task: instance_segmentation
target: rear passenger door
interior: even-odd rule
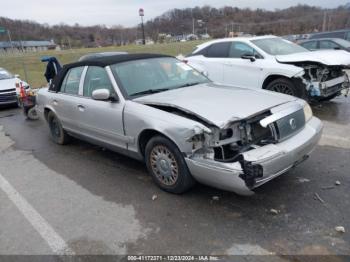
[[[123,120],[124,99],[117,96],[117,93],[112,82],[116,84],[112,75],[108,73],[107,69],[103,67],[93,66],[89,66],[86,72],[82,90],[82,96],[77,107],[80,127],[84,136],[101,142],[110,144],[119,148],[126,148],[127,140],[124,135]],[[100,101],[92,99],[92,92],[99,89],[108,89],[113,97],[118,98],[117,101],[105,100],[107,101]]]
[[[205,72],[208,73],[208,78],[218,83],[224,83],[224,74],[223,70],[224,68],[223,61],[227,58],[229,50],[230,42],[221,42],[219,43],[215,43],[206,48],[200,53],[203,55],[196,57],[196,56],[191,59],[190,60],[194,67],[197,68],[195,64],[197,64],[200,68],[204,68]]]
[[[79,100],[79,90],[82,84],[82,78],[84,67],[76,67],[70,69],[66,74],[60,88],[60,91],[57,93],[52,93],[52,96],[50,102],[62,124],[64,129],[75,132],[79,131],[78,119],[77,118],[78,116],[76,111],[77,107],[76,106]]]

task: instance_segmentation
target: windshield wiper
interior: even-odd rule
[[[196,82],[192,83],[187,83],[182,85],[176,88],[181,88],[193,86],[194,86],[202,83],[199,82]]]
[[[129,96],[135,96],[149,94],[153,94],[169,90],[168,88],[165,88],[161,89],[150,89],[134,93]]]

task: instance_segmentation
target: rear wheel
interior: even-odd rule
[[[145,159],[148,170],[156,184],[162,189],[168,192],[179,194],[183,193],[189,190],[195,183],[195,181],[189,171],[183,156],[177,147],[173,142],[166,138],[161,136],[155,136],[147,143],[145,151]]]
[[[279,78],[275,80],[274,80],[271,82],[266,86],[266,90],[268,90],[293,96],[294,96],[305,99],[304,90],[301,88],[297,88],[295,84],[290,80],[286,78]]]
[[[63,128],[61,123],[55,114],[51,111],[48,114],[47,118],[50,130],[51,136],[54,142],[61,145],[67,144],[69,142],[70,138],[69,136]]]

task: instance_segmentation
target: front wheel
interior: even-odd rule
[[[63,128],[61,123],[55,114],[51,111],[48,113],[47,120],[49,125],[51,136],[54,142],[61,145],[67,144],[69,142],[70,138],[69,136]]]
[[[267,85],[266,90],[268,90],[293,96],[294,96],[305,99],[304,90],[299,87],[298,89],[295,84],[290,80],[286,78],[279,78],[275,80],[274,80]]]
[[[166,138],[161,136],[155,136],[147,143],[145,151],[145,159],[148,171],[152,175],[153,179],[158,186],[165,191],[172,193],[180,194],[186,192],[196,183],[189,171],[183,156],[177,147],[173,142]]]

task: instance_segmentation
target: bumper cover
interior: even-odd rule
[[[309,120],[301,131],[290,138],[280,143],[267,145],[256,149],[251,150],[242,154],[244,161],[256,166],[262,167],[263,172],[261,177],[255,179],[253,184],[243,179],[244,175],[244,168],[242,162],[227,163],[223,163],[197,156],[186,158],[186,162],[191,173],[196,180],[204,184],[225,190],[231,191],[241,195],[249,195],[253,194],[252,189],[260,186],[278,176],[283,174],[307,158],[317,144],[322,134],[323,124],[318,118],[314,117]]]

